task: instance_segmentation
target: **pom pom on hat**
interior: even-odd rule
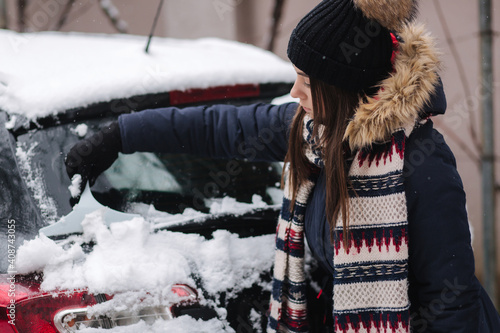
[[[352,0],[354,4],[368,19],[372,19],[376,21],[386,28],[390,30],[398,31],[404,24],[414,19],[417,14],[418,9],[416,0]]]

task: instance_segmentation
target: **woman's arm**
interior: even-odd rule
[[[191,107],[181,109],[172,107],[168,108],[153,109],[131,114],[121,115],[119,121],[123,153],[130,153],[141,151],[177,153],[188,153],[214,157],[237,158],[244,158],[250,160],[282,161],[287,151],[288,133],[289,125],[298,105],[290,103],[281,105],[257,104],[239,107],[228,105],[222,105]]]
[[[474,259],[466,207],[465,195],[454,157],[441,135],[433,129],[431,121],[416,130],[409,140],[405,154],[405,184],[408,203],[409,237],[410,298],[412,302],[411,321],[414,332],[478,332],[480,310],[478,299],[481,288],[474,274]]]

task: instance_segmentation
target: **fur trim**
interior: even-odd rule
[[[367,18],[375,20],[383,26],[390,30],[399,31],[407,23],[414,19],[417,13],[417,0],[353,0],[354,5],[363,12],[363,13]]]
[[[412,128],[424,107],[429,101],[438,82],[438,71],[440,66],[439,57],[434,45],[434,39],[426,32],[423,25],[406,25],[400,35],[403,41],[399,45],[399,50],[394,63],[394,72],[388,78],[381,82],[378,94],[374,97],[364,98],[360,103],[354,117],[347,127],[344,137],[349,143],[352,150],[369,146],[374,143],[387,141],[393,132],[402,128]]]

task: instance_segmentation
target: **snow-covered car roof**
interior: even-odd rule
[[[148,55],[144,50],[147,38],[143,36],[46,32],[21,34],[12,31],[0,30],[0,58],[2,62],[0,69],[0,109],[13,114],[19,114],[31,120],[56,114],[63,111],[121,98],[169,91],[241,84],[260,84],[282,82],[293,82],[295,75],[290,63],[269,52],[253,46],[237,42],[211,38],[192,40],[183,40],[154,37]]]

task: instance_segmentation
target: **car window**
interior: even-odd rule
[[[120,158],[104,173],[113,188],[120,189],[134,189],[146,191],[158,191],[178,193],[182,193],[182,188],[172,174],[166,170],[165,166],[159,157],[152,153],[135,153],[137,154],[126,155],[120,154]]]
[[[232,197],[238,202],[251,203],[254,198],[257,194],[265,203],[271,205],[280,203],[281,193],[280,186],[282,163],[251,162],[203,157],[184,154],[168,154],[136,153],[131,155],[120,154],[119,158],[104,174],[99,177],[92,189],[94,195],[102,204],[118,210],[127,211],[132,203],[142,203],[154,205],[155,209],[173,214],[182,213],[187,207],[203,212],[209,212],[210,208],[206,199]],[[70,182],[66,174],[64,163],[65,155],[77,141],[89,136],[114,118],[86,121],[82,131],[82,125],[77,123],[67,124],[36,130],[20,135],[17,139],[17,154],[23,171],[23,175],[40,209],[45,221],[50,222],[57,220],[71,211],[73,203],[68,189]]]
[[[126,210],[126,205],[135,202],[153,204],[157,210],[173,213],[180,213],[186,208],[209,212],[209,199],[229,197],[234,198],[237,202],[251,203],[255,195],[260,196],[264,202],[270,205],[278,204],[276,196],[276,190],[280,191],[281,167],[280,163],[246,162],[237,160],[217,159],[186,154],[168,154],[136,153],[129,155],[120,154],[118,159],[104,174],[99,181],[109,183],[110,190],[102,190],[102,200],[112,200],[111,195],[116,191],[123,200],[121,210]],[[107,205],[114,205],[111,201]]]

